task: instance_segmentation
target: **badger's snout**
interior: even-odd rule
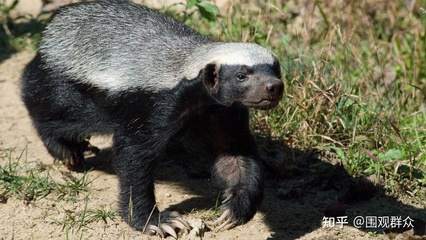
[[[279,79],[275,77],[265,77],[258,79],[257,84],[253,86],[248,90],[247,88],[246,94],[242,102],[245,106],[261,109],[270,109],[278,105],[278,104],[282,98],[283,94],[284,86],[283,82]]]
[[[275,99],[279,100],[282,98],[284,86],[283,82],[277,79],[271,79],[265,82],[265,93],[270,95],[270,99]]]
[[[265,81],[263,87],[263,91],[258,92],[259,100],[260,100],[255,107],[261,109],[270,109],[278,105],[279,101],[281,100],[283,95],[284,85],[282,81],[276,78],[269,78],[269,79]],[[261,87],[259,90],[262,89]]]

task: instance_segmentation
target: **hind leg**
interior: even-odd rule
[[[107,127],[101,124],[102,120],[97,118],[96,108],[92,102],[80,92],[78,88],[64,77],[49,70],[43,64],[42,58],[38,55],[26,66],[22,78],[21,95],[29,114],[38,133],[48,151],[54,158],[62,161],[69,166],[77,166],[84,158],[84,153],[89,151],[95,153],[100,151],[89,144],[88,139],[92,133],[102,131]]]
[[[76,128],[73,128],[72,124],[65,122],[48,122],[40,123],[34,120],[35,126],[39,134],[39,135],[48,151],[55,159],[64,162],[65,166],[71,167],[78,166],[84,159],[85,153],[90,153],[95,154],[99,152],[98,148],[91,145],[88,140],[89,140],[90,136],[84,134]]]

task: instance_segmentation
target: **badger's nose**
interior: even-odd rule
[[[272,95],[275,98],[281,98],[282,94],[283,94],[283,90],[284,86],[283,82],[278,80],[271,80],[266,83],[266,89],[267,93]]]

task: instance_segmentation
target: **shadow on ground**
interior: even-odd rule
[[[365,220],[367,216],[386,217],[401,217],[401,221],[408,217],[416,221],[411,223],[416,226],[414,232],[418,235],[425,235],[425,226],[426,210],[408,205],[383,194],[383,189],[367,179],[355,179],[349,176],[343,166],[318,159],[314,151],[302,151],[295,149],[288,149],[275,152],[264,157],[267,170],[265,197],[261,211],[264,215],[264,220],[271,230],[271,239],[296,239],[323,227],[324,217],[346,216],[346,225],[354,227],[354,218],[361,217]],[[214,207],[219,193],[218,189],[213,186],[208,172],[210,161],[197,161],[185,156],[173,155],[158,164],[156,176],[156,181],[169,182],[179,186],[186,191],[202,197],[195,197],[172,206],[168,210],[174,210],[187,213],[195,209],[210,209]],[[92,169],[114,174],[111,149],[104,149],[96,156],[87,158],[82,167],[74,170],[80,172],[87,171]],[[388,229],[367,227],[365,221],[359,228],[366,232],[381,234],[385,232],[404,232],[411,228]],[[297,164],[285,159],[290,156],[304,159],[302,163]],[[275,158],[280,158],[271,165],[271,156]],[[335,238],[336,234],[330,231],[330,237]],[[336,223],[332,230],[340,230]],[[282,166],[276,165],[277,161]]]

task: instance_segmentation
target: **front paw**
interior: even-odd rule
[[[223,199],[221,208],[222,214],[214,223],[215,225],[220,224],[220,225],[214,229],[218,231],[228,230],[235,227],[246,223],[253,218],[263,198],[263,192],[254,192],[250,193],[244,189],[238,190],[227,190],[223,195]]]
[[[157,235],[163,238],[167,237],[169,235],[177,239],[177,232],[182,230],[188,232],[192,229],[187,222],[176,212],[161,212],[160,215],[159,221],[152,220],[151,223],[146,226],[143,230],[144,233],[152,236]]]

